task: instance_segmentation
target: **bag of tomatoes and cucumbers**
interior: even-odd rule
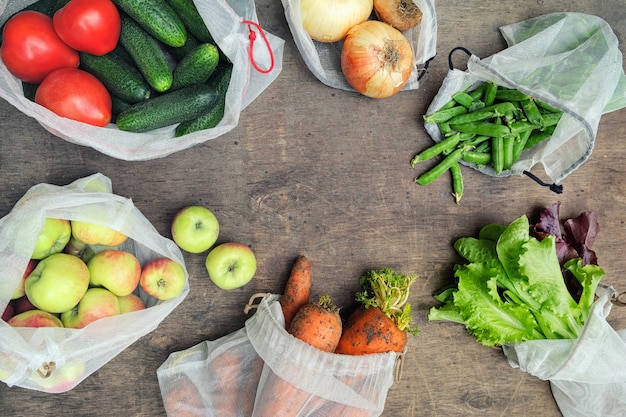
[[[425,127],[435,144],[421,147],[411,160],[411,165],[420,171],[415,181],[421,185],[427,185],[443,176],[451,180],[452,193],[458,203],[468,187],[464,186],[460,165],[469,166],[495,178],[526,174],[542,185],[548,186],[557,193],[562,192],[562,181],[585,162],[591,155],[601,115],[626,107],[626,80],[617,38],[608,24],[597,16],[564,12],[543,15],[499,28],[508,45],[507,48],[485,59],[479,58],[463,47],[452,49],[449,58],[450,69],[423,118]],[[454,68],[453,55],[462,51],[470,56],[465,71]],[[539,162],[552,184],[529,172]]]
[[[317,288],[311,263],[306,256],[300,255],[295,259],[282,294],[253,294],[243,313],[255,312],[246,320],[244,328],[215,340],[203,342],[186,350],[172,353],[157,371],[164,406],[169,416],[176,416],[180,409],[199,415],[273,417],[278,416],[377,417],[383,413],[389,388],[401,378],[402,365],[409,337],[418,331],[411,318],[411,308],[408,302],[410,286],[417,280],[417,275],[402,275],[387,267],[370,271],[359,278],[360,290],[355,294],[356,307],[348,311],[335,305],[328,294],[312,294]]]
[[[0,219],[0,310],[0,380],[8,385],[50,393],[59,393],[71,390],[137,340],[153,331],[182,302],[189,292],[189,278],[182,252],[172,241],[161,235],[129,199],[113,193],[110,179],[98,172],[63,186],[42,183],[31,187],[7,215]]]
[[[183,0],[20,0],[16,1],[0,0],[2,35],[1,53],[3,77],[0,83],[0,96],[22,112],[38,121],[49,132],[70,142],[91,147],[107,155],[124,160],[144,160],[158,158],[220,136],[236,127],[242,110],[269,86],[282,70],[283,40],[265,32],[258,22],[254,0],[203,1]],[[29,41],[44,45],[36,55],[23,53],[29,48]],[[237,11],[246,11],[241,17]]]
[[[436,55],[437,21],[434,0],[351,0],[338,2],[330,0],[282,0],[287,22],[297,47],[310,71],[323,83],[334,88],[358,92],[370,98],[387,98],[403,90],[416,90],[430,60]]]

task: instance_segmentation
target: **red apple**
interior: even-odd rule
[[[6,307],[1,316],[1,319],[6,322],[11,318],[14,316],[15,312],[14,306],[10,303],[6,305]]]
[[[12,302],[14,307],[15,313],[13,314],[18,314],[27,311],[36,309],[36,308],[25,295],[22,297]]]
[[[90,286],[103,287],[107,289],[117,296],[124,296],[133,292],[137,287],[141,273],[141,266],[138,260],[132,253],[125,251],[112,249],[108,249],[98,253],[91,258],[87,264],[90,274]]]
[[[122,244],[127,240],[127,236],[109,227],[92,223],[79,221],[72,221],[71,224],[72,232],[72,236],[79,241],[89,245],[101,245],[114,247]]]
[[[89,288],[77,306],[72,309],[61,314],[61,319],[65,327],[72,328],[82,328],[95,321],[102,318],[118,315],[120,311],[117,296],[108,290],[103,288]]]
[[[136,311],[142,310],[146,308],[145,304],[140,297],[133,293],[123,296],[118,297],[118,301],[120,310],[120,314]]]
[[[14,327],[33,327],[37,328],[42,327],[64,327],[60,319],[56,316],[45,311],[34,309],[36,310],[30,310],[13,316],[7,323]]]
[[[187,275],[183,267],[177,262],[168,258],[157,258],[150,261],[143,267],[140,280],[140,286],[146,293],[160,300],[167,300],[176,297],[182,293],[184,289]]]

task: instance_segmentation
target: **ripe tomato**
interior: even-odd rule
[[[78,52],[71,48],[59,38],[55,31],[50,17],[36,11],[22,11],[17,13],[8,20],[3,30],[3,38],[0,50],[0,55],[8,70],[20,80],[31,83],[40,83],[47,74],[56,69],[66,67],[78,68],[79,62]]]
[[[101,82],[93,75],[83,70],[72,68],[61,68],[50,73],[41,83],[37,89],[35,96],[35,102],[47,108],[60,116],[97,126],[105,126],[110,122],[112,104],[110,94]]]
[[[72,0],[55,13],[53,19],[54,28],[61,39],[76,50],[96,55],[103,55],[113,50],[116,46],[119,38],[121,23],[119,11],[111,0]]]

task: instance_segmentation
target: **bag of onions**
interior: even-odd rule
[[[400,91],[417,89],[426,63],[436,55],[437,25],[434,0],[282,0],[286,18],[296,44],[309,70],[323,83],[334,88],[358,92],[371,98],[387,98]]]

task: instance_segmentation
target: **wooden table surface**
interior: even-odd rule
[[[594,247],[606,275],[603,281],[625,291],[626,258],[623,254],[626,193],[626,147],[621,144],[626,135],[625,110],[602,116],[592,157],[563,181],[564,192],[558,195],[521,176],[498,179],[464,168],[466,193],[460,205],[453,204],[448,178],[421,188],[413,180],[420,171],[407,163],[415,153],[432,143],[420,120],[447,72],[447,51],[457,46],[464,46],[484,58],[506,47],[497,27],[550,12],[573,11],[599,15],[613,27],[623,52],[626,33],[626,13],[621,0],[590,2],[586,0],[520,2],[511,0],[438,2],[438,53],[418,90],[401,93],[389,99],[377,100],[324,86],[308,70],[293,41],[280,1],[258,0],[257,9],[262,27],[285,40],[283,71],[276,81],[242,113],[238,128],[221,137],[163,158],[141,162],[125,162],[59,139],[4,101],[0,102],[0,215],[4,216],[31,186],[38,183],[64,184],[99,171],[112,179],[115,194],[129,197],[163,235],[170,238],[170,221],[177,210],[188,204],[202,204],[214,210],[222,225],[220,241],[235,240],[249,244],[259,258],[256,278],[245,287],[225,293],[209,281],[202,256],[185,254],[192,292],[154,332],[140,339],[72,390],[62,394],[47,394],[0,384],[0,415],[52,416],[165,416],[155,371],[170,354],[209,339],[215,339],[241,328],[247,318],[242,309],[250,295],[261,290],[280,294],[294,259],[304,253],[312,263],[315,293],[329,293],[339,305],[352,306],[360,273],[388,265],[399,272],[420,274],[410,301],[421,332],[410,340],[403,378],[389,390],[384,417],[435,416],[560,416],[547,383],[509,366],[501,351],[480,346],[459,325],[427,322],[426,313],[435,302],[431,294],[450,279],[452,267],[459,259],[451,247],[456,238],[475,234],[486,223],[507,223],[519,216],[560,201],[562,216],[574,216],[585,210],[597,211],[601,230]],[[626,328],[626,308],[614,307],[608,319],[616,329]]]

